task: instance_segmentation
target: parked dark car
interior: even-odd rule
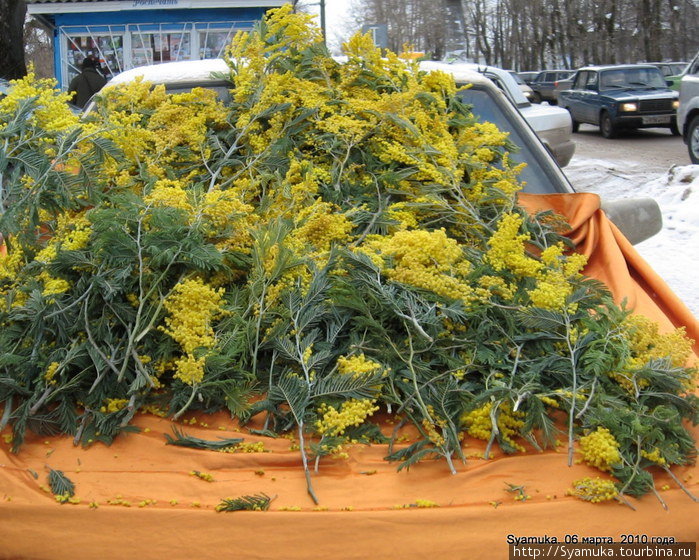
[[[661,62],[663,63],[649,62],[659,68],[663,74],[670,88],[674,90],[679,91],[680,82],[683,74],[689,64],[685,62]]]
[[[614,138],[620,129],[659,127],[668,127],[673,135],[679,135],[676,118],[676,114],[679,103],[678,93],[669,89],[661,72],[655,65],[638,65],[594,66],[579,69],[573,79],[571,89],[559,92],[559,105],[570,112],[573,123],[573,131],[577,131],[580,123],[588,123],[599,126],[602,134],[606,138]]]
[[[647,64],[652,64],[660,69],[664,77],[674,76],[680,74],[684,71],[687,66],[688,62],[650,62]]]
[[[562,70],[548,70],[540,72],[531,82],[530,85],[534,93],[531,101],[535,103],[540,103],[546,101],[552,104],[556,104],[557,100],[554,91],[556,82],[567,79],[574,74],[574,70],[560,69]]]

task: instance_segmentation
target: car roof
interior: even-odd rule
[[[119,84],[133,82],[140,76],[146,81],[158,84],[186,84],[204,81],[212,81],[212,73],[230,73],[230,69],[222,58],[201,60],[172,62],[133,68],[116,75],[108,82],[107,87]]]
[[[520,87],[508,70],[504,70],[498,67],[473,63],[452,63],[433,61],[425,61],[420,63],[420,68],[424,70],[440,70],[452,74],[456,83],[483,83],[485,79],[486,82],[493,83],[483,74],[488,72],[492,73],[508,86],[508,94],[513,98],[513,102],[517,105],[525,104],[529,104]]]
[[[650,68],[658,68],[654,64],[648,63],[641,64],[632,64],[610,65],[604,65],[596,66],[592,65],[579,68],[578,71],[584,71],[589,70],[600,71],[618,69]]]
[[[151,83],[172,85],[214,81],[212,74],[229,73],[230,69],[223,59],[209,59],[203,60],[172,62],[134,68],[120,73],[110,80],[107,86],[111,86],[135,81],[138,76]],[[428,61],[420,63],[420,69],[425,71],[440,70],[453,74],[457,82],[491,85],[493,83],[477,71],[478,65],[462,64],[452,64]],[[343,63],[347,61],[347,57],[334,57],[338,62]],[[486,67],[490,70],[494,67]]]

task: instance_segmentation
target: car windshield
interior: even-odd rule
[[[616,69],[604,71],[600,73],[600,90],[611,90],[621,88],[665,88],[666,84],[661,72],[658,68],[636,68]]]
[[[525,183],[523,192],[539,194],[570,192],[573,188],[567,188],[556,174],[553,164],[531,146],[531,141],[526,138],[520,124],[526,122],[521,118],[514,118],[506,114],[506,109],[500,105],[494,97],[485,90],[475,86],[458,93],[464,102],[472,107],[472,112],[482,120],[493,123],[501,130],[509,133],[509,138],[518,148],[517,153],[511,154],[511,160],[515,163],[527,163],[518,178]],[[512,110],[516,111],[513,106]]]

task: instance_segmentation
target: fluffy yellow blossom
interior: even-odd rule
[[[314,205],[314,212],[295,230],[294,235],[299,239],[314,246],[317,250],[328,251],[333,243],[348,243],[350,239],[350,234],[354,226],[345,214],[341,213],[338,208],[326,203],[319,203]]]
[[[428,404],[428,407],[430,418],[423,418],[421,422],[422,427],[427,437],[435,446],[440,447],[442,446],[447,442],[440,431],[446,426],[446,422],[436,414],[432,406]]]
[[[692,340],[687,338],[684,326],[668,333],[661,333],[657,323],[642,315],[634,314],[627,317],[622,325],[624,334],[629,344],[630,354],[621,370],[609,373],[620,385],[630,391],[634,391],[636,387],[642,388],[648,385],[648,381],[644,379],[633,380],[635,371],[643,367],[650,361],[655,359],[668,358],[674,367],[682,367],[696,361],[692,349]],[[692,378],[682,380],[686,390],[693,390],[697,372]]]
[[[42,294],[49,297],[55,295],[63,293],[70,289],[70,283],[64,279],[51,276],[47,271],[42,271],[39,276],[39,278],[43,283],[43,287]]]
[[[563,248],[562,243],[545,248],[541,255],[541,262],[548,267],[538,271],[536,288],[527,292],[533,305],[540,308],[561,311],[566,308],[567,300],[573,291],[573,285],[570,280],[579,274],[580,270],[585,266],[588,258],[584,255],[575,253],[567,257],[563,256]]]
[[[44,375],[44,379],[50,384],[54,385],[58,382],[54,378],[57,371],[59,367],[59,362],[51,362],[47,367]]]
[[[581,437],[579,441],[579,449],[582,456],[582,460],[587,464],[603,471],[610,471],[613,466],[621,463],[621,456],[619,452],[619,444],[611,433],[608,428],[598,427],[595,431]]]
[[[416,211],[410,207],[406,202],[399,202],[390,205],[387,210],[387,213],[390,218],[398,222],[398,226],[397,229],[401,230],[414,228],[418,226],[418,217]]]
[[[202,472],[197,470],[192,470],[189,474],[194,477],[198,478],[207,482],[214,482],[214,476],[209,473]]]
[[[364,399],[349,399],[340,406],[339,410],[333,406],[322,403],[318,410],[320,418],[316,421],[315,426],[318,433],[333,436],[343,435],[345,431],[348,427],[361,425],[366,419],[380,408],[374,404],[376,400]]]
[[[35,259],[38,262],[44,263],[48,263],[52,261],[57,257],[58,253],[58,243],[52,242],[36,254]]]
[[[56,79],[37,79],[34,71],[30,70],[23,78],[9,82],[12,86],[4,97],[0,101],[0,113],[11,113],[17,110],[20,104],[28,98],[36,98],[35,104],[36,108],[30,115],[29,119],[30,123],[42,128],[48,132],[56,132],[63,131],[77,125],[80,118],[72,112],[68,104],[70,100],[70,94],[61,92],[57,87]]]
[[[645,450],[641,450],[641,456],[656,464],[664,467],[667,463],[666,459],[662,456],[658,448],[656,447],[651,451],[649,452]]]
[[[251,205],[244,203],[235,192],[226,190],[215,189],[204,194],[203,207],[203,214],[212,224],[217,229],[221,229],[234,223],[240,217],[248,216],[255,209]]]
[[[8,252],[0,236],[0,249],[4,247],[7,252],[0,250],[0,280],[8,279],[12,280],[15,279],[19,270],[23,264],[24,258],[23,251],[19,248],[13,248]]]
[[[120,399],[116,398],[112,399],[105,399],[105,405],[100,408],[100,411],[104,413],[112,413],[117,412],[123,409],[128,403],[128,399]]]
[[[597,503],[615,499],[618,495],[618,491],[615,484],[612,480],[603,479],[599,477],[592,478],[586,477],[573,482],[573,489],[567,493],[582,500]]]
[[[68,503],[73,504],[77,504],[81,503],[81,499],[77,497],[73,496],[69,494],[55,494],[54,497],[57,502],[63,504]]]
[[[366,243],[367,248],[378,253],[388,260],[384,269],[388,277],[395,281],[432,291],[440,296],[467,301],[472,293],[472,288],[464,278],[471,270],[471,264],[465,257],[463,249],[455,239],[449,238],[444,229],[434,231],[420,230],[399,231],[390,236],[373,238]]]
[[[340,356],[337,361],[338,373],[345,375],[351,375],[356,378],[369,374],[373,374],[383,369],[383,366],[379,363],[369,359],[362,353],[347,357],[345,356]]]
[[[263,442],[260,441],[256,442],[242,442],[237,444],[233,446],[222,448],[218,451],[225,453],[263,453],[267,452]]]
[[[146,203],[154,206],[178,208],[191,214],[193,208],[189,201],[189,195],[183,184],[180,181],[164,179],[155,183],[150,193],[143,199]]]
[[[175,360],[174,364],[176,372],[173,376],[189,385],[194,385],[199,383],[203,380],[204,374],[204,370],[206,359],[204,356],[196,358],[191,354],[187,354],[186,356]]]
[[[524,451],[524,447],[517,443],[513,438],[519,435],[520,429],[525,425],[522,419],[525,415],[520,411],[512,411],[512,406],[506,402],[498,406],[497,423],[500,437],[512,447],[520,451]],[[476,438],[488,441],[491,437],[492,433],[492,421],[491,417],[492,403],[489,402],[479,408],[473,410],[463,414],[461,420],[469,435]]]
[[[503,278],[498,276],[485,275],[478,278],[478,288],[476,288],[475,293],[482,301],[489,301],[493,295],[498,296],[507,301],[512,300],[514,297],[516,291],[516,287],[506,282]]]
[[[439,507],[438,503],[430,500],[424,499],[416,499],[414,503],[417,508],[432,508]]]
[[[543,266],[540,262],[526,254],[525,243],[530,239],[530,235],[525,233],[519,233],[524,219],[520,215],[513,213],[505,213],[501,219],[496,230],[488,241],[489,248],[487,252],[486,257],[495,270],[499,271],[505,269],[511,270],[515,274],[521,276],[535,276]]]
[[[160,329],[170,336],[181,346],[185,353],[192,354],[196,348],[212,348],[215,343],[215,336],[211,325],[212,321],[222,313],[222,308],[224,289],[213,289],[201,280],[196,278],[185,280],[178,283],[166,299],[164,304],[169,314],[165,321],[165,326]]]
[[[87,220],[83,220],[76,224],[73,230],[68,232],[64,235],[62,244],[61,245],[61,249],[67,251],[84,249],[87,245],[91,235],[91,228],[90,224]]]

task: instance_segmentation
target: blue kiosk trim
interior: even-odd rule
[[[146,64],[155,64],[176,60],[193,60],[219,57],[236,32],[250,29],[270,8],[284,4],[284,0],[136,0],[128,1],[120,0],[64,1],[28,0],[28,13],[41,19],[53,28],[54,62],[55,75],[60,86],[65,89],[72,79],[80,70],[80,64],[87,55],[100,59],[102,69],[108,78],[124,70]]]

